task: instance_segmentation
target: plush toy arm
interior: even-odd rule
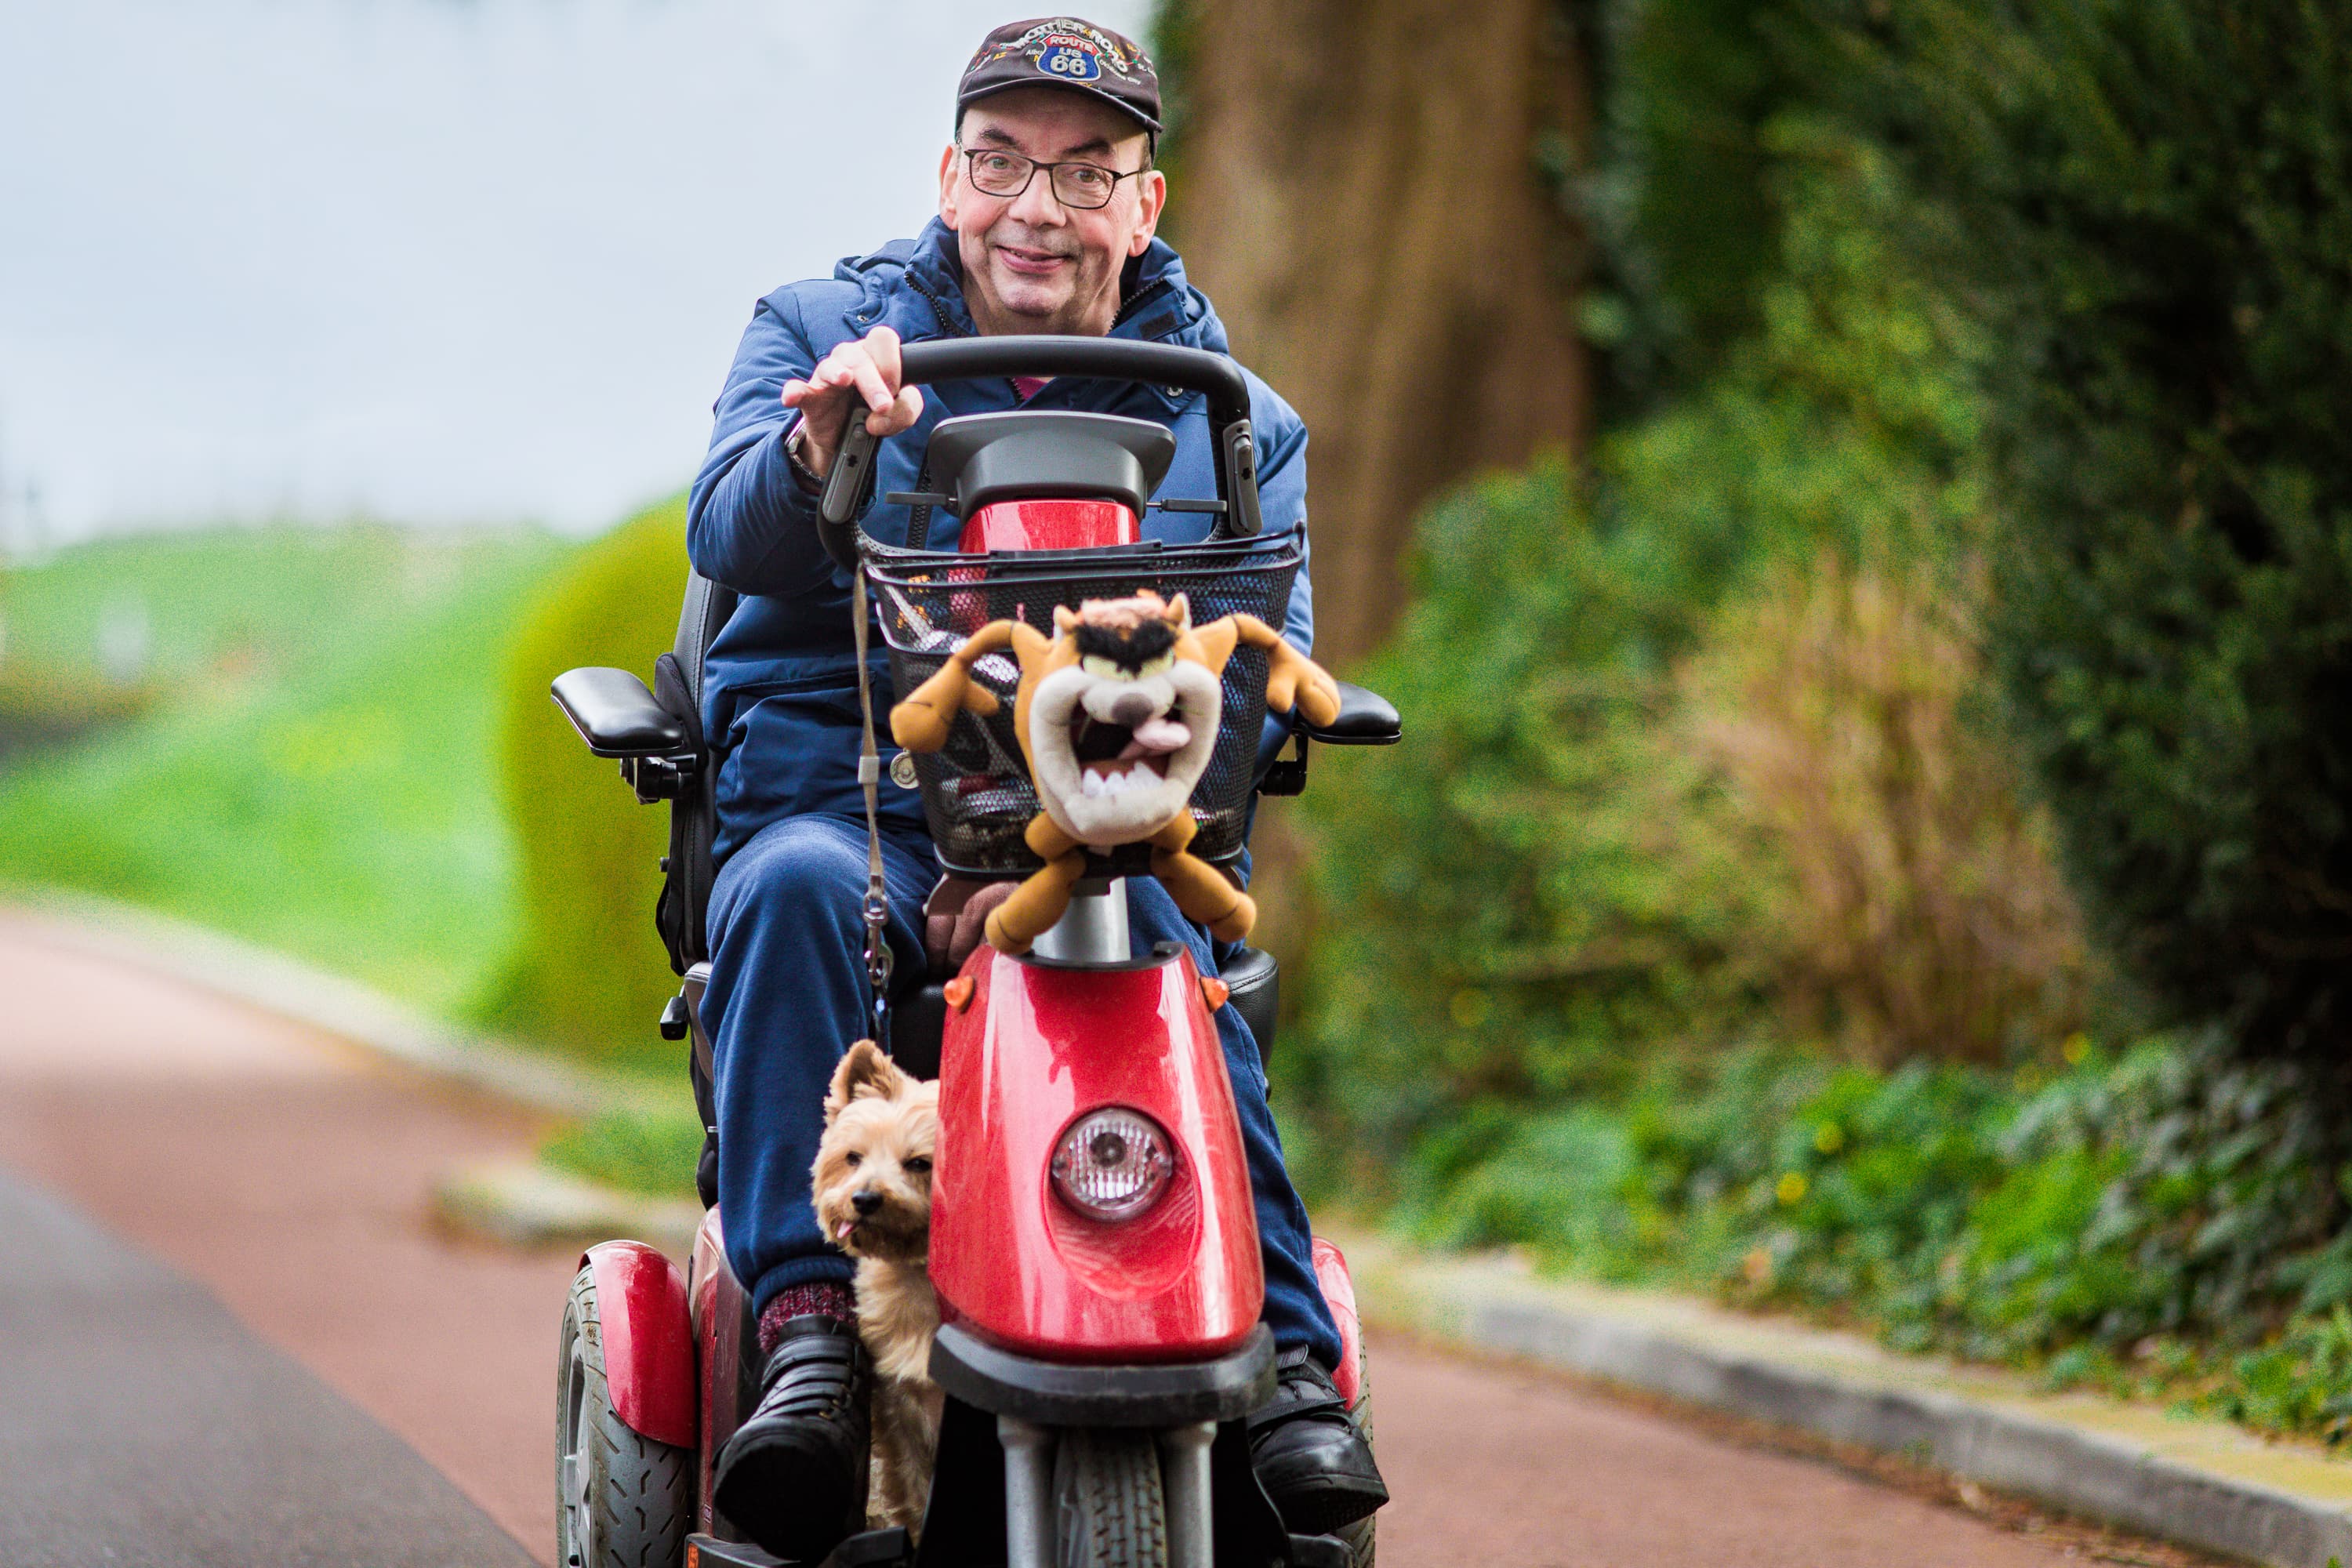
[[[994,693],[971,679],[971,666],[980,658],[1012,645],[1013,622],[998,620],[980,627],[933,676],[891,709],[890,726],[893,739],[907,751],[934,752],[944,747],[956,713],[968,710],[984,718],[997,711],[1001,704]]]
[[[1335,679],[1320,666],[1298,651],[1265,623],[1253,616],[1238,613],[1230,616],[1241,643],[1269,651],[1269,674],[1266,695],[1267,707],[1276,712],[1289,712],[1295,704],[1311,724],[1328,724],[1338,718],[1339,695]]]

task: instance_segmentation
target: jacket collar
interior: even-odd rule
[[[861,284],[861,296],[845,315],[845,327],[856,336],[887,321],[908,342],[977,334],[964,299],[957,234],[935,216],[915,239],[897,241],[868,257],[839,265],[835,276]],[[1189,285],[1179,253],[1157,237],[1141,256],[1129,260],[1122,278],[1122,306],[1109,335],[1226,352],[1227,337],[1207,298]],[[1172,410],[1189,401],[1192,395],[1154,388],[1155,395]]]

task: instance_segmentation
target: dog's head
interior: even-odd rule
[[[1147,839],[1186,808],[1216,742],[1222,700],[1219,668],[1208,662],[1181,594],[1171,603],[1147,590],[1129,598],[1087,601],[1076,610],[1055,610],[1056,635],[1034,664],[1026,657],[1016,722],[1043,805],[1066,831],[1084,844],[1106,847]]]
[[[921,1259],[928,1247],[932,1166],[938,1141],[938,1085],[913,1079],[899,1069],[872,1041],[860,1040],[844,1057],[832,1081],[825,1105],[825,1129],[813,1170],[815,1210],[825,1235],[852,1256],[889,1259]]]

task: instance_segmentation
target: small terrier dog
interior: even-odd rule
[[[825,1129],[813,1170],[815,1212],[825,1235],[858,1261],[855,1286],[860,1332],[877,1370],[872,1409],[873,1462],[868,1503],[869,1527],[919,1529],[935,1461],[943,1396],[927,1369],[940,1313],[928,1267],[931,1173],[938,1138],[938,1085],[908,1076],[870,1040],[859,1040],[842,1059],[827,1092]]]

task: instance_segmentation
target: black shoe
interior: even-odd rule
[[[754,1412],[724,1445],[715,1468],[713,1501],[718,1510],[767,1552],[788,1561],[814,1563],[864,1523],[868,1476],[870,1359],[853,1324],[821,1313],[791,1318],[762,1373],[763,1393]]]
[[[1274,1399],[1249,1416],[1246,1424],[1255,1474],[1291,1532],[1303,1535],[1324,1535],[1368,1516],[1390,1499],[1370,1449],[1328,1373],[1302,1350],[1284,1353],[1277,1364],[1277,1385]]]

